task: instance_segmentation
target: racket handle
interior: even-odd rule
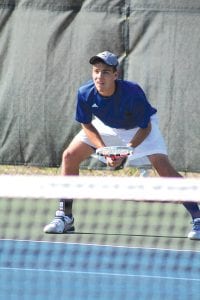
[[[131,143],[127,143],[126,146],[129,147],[133,148],[134,151],[134,148]]]

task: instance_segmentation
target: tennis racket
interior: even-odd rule
[[[111,146],[107,147],[103,147],[99,148],[96,150],[96,154],[99,156],[109,157],[113,160],[116,160],[122,158],[126,158],[128,155],[133,154],[134,149],[132,147],[124,146]]]

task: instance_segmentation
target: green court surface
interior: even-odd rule
[[[187,234],[191,227],[189,217],[181,204],[163,203],[150,203],[114,200],[74,200],[75,232],[70,234],[43,234],[43,227],[51,221],[58,206],[58,200],[30,199],[1,199],[0,201],[0,295],[2,299],[13,300],[43,300],[65,299],[80,300],[84,299],[91,300],[95,299],[100,300],[120,299],[129,300],[136,299],[145,300],[149,299],[160,300],[178,300],[199,299],[200,279],[200,242],[187,239]]]
[[[0,199],[0,239],[16,239],[64,242],[75,243],[84,243],[118,245],[140,247],[167,248],[187,250],[199,250],[200,246],[200,242],[187,239],[187,234],[191,229],[191,220],[185,209],[181,204],[163,203],[147,203],[130,201],[92,200],[74,200],[75,233],[71,234],[50,235],[42,233],[44,225],[50,222],[54,216],[55,212],[58,207],[58,199],[51,200],[39,199]]]

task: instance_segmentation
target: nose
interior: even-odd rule
[[[103,72],[99,71],[101,72],[98,72],[98,76],[97,74],[98,78],[104,77],[103,76]]]

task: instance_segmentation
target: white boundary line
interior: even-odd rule
[[[48,269],[22,268],[0,267],[0,271],[4,271],[8,270],[13,271],[24,271],[37,272],[54,273],[73,274],[82,275],[101,276],[118,277],[137,278],[158,279],[182,281],[199,282],[200,282],[200,278],[181,277],[165,276],[152,275],[132,274],[119,273],[101,272],[90,272],[80,271],[72,270],[74,271],[66,270]],[[123,248],[136,249],[140,249],[158,251],[182,252],[189,252],[200,253],[200,251],[186,250],[169,249],[159,248],[151,248],[123,246],[103,245],[96,244],[78,243],[68,243],[60,242],[42,241],[26,240],[4,239],[0,239],[0,241],[9,241],[20,242],[31,243],[52,244],[59,244],[70,245],[104,247]]]
[[[139,249],[164,251],[175,252],[187,252],[200,253],[200,250],[182,249],[184,250],[180,249],[160,248],[142,247],[127,246],[117,245],[113,245],[105,244],[107,245],[88,243],[74,243],[51,241],[29,240],[11,239],[0,239],[0,241],[6,241],[21,242],[34,243],[59,244],[69,245],[86,246],[105,247],[118,248],[122,248],[127,249],[125,248],[132,249]]]
[[[85,275],[100,276],[126,277],[145,278],[157,279],[174,280],[191,281],[195,281],[200,282],[200,278],[179,277],[165,276],[148,275],[134,274],[115,273],[103,272],[96,272],[76,271],[63,270],[49,269],[44,269],[24,268],[20,268],[0,267],[0,270],[5,270],[26,271],[37,272],[56,273],[75,274]]]

